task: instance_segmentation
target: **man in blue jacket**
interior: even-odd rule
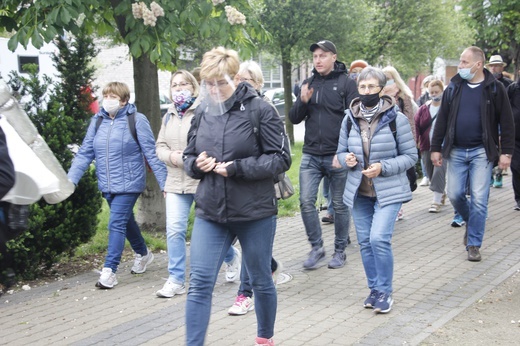
[[[448,196],[455,209],[459,212],[466,223],[466,230],[463,241],[467,251],[469,261],[481,261],[480,247],[483,241],[491,176],[494,162],[498,161],[499,168],[504,169],[509,168],[514,148],[514,126],[511,108],[505,88],[489,71],[484,70],[485,56],[479,47],[468,47],[461,54],[457,74],[452,79],[444,94],[431,141],[431,159],[434,165],[441,166],[443,158],[448,159],[447,182]],[[465,190],[468,178],[471,198],[467,199]]]
[[[337,51],[335,46],[331,41],[323,40],[310,45],[310,50],[313,54],[313,76],[303,82],[299,96],[290,111],[289,118],[293,124],[298,124],[305,120],[305,136],[299,176],[300,186],[300,206],[302,218],[312,250],[303,265],[307,269],[315,269],[319,261],[325,257],[325,251],[323,246],[322,231],[317,210],[315,206],[320,182],[325,175],[329,178],[331,194],[335,216],[334,224],[335,230],[334,255],[327,266],[332,269],[341,268],[346,264],[346,258],[345,249],[349,240],[349,228],[350,212],[343,202],[342,197],[346,181],[347,171],[338,164],[333,165],[338,144],[339,134],[345,110],[353,99],[358,96],[356,84],[354,80],[347,78],[345,65],[337,60]]]

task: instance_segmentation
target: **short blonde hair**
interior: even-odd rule
[[[240,63],[238,54],[235,50],[227,49],[223,47],[217,47],[205,53],[201,63],[200,78],[202,80],[225,77],[226,75],[233,79],[238,72]]]
[[[172,73],[170,81],[170,87],[169,96],[171,100],[172,98],[171,85],[175,76],[180,75],[182,75],[186,82],[191,84],[192,85],[194,90],[193,93],[193,97],[198,97],[199,93],[199,84],[193,74],[186,70],[179,70],[173,73]]]
[[[121,102],[128,102],[130,99],[130,90],[126,83],[119,82],[110,82],[103,88],[102,93],[103,97],[104,97],[109,94],[114,94],[118,96],[119,96]]]
[[[440,87],[441,90],[444,90],[444,85],[442,81],[438,79],[435,79],[431,80],[428,86],[429,87],[433,87],[437,86]]]
[[[249,73],[255,83],[258,84],[260,89],[264,86],[264,79],[263,74],[261,68],[258,63],[252,60],[250,60],[240,64],[239,70],[238,74],[241,75],[246,72]]]

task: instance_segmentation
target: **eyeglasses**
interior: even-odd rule
[[[370,92],[378,91],[376,90],[379,88],[381,88],[381,86],[377,85],[365,85],[361,84],[363,85],[358,85],[358,91],[361,93],[367,90]]]
[[[171,84],[171,88],[181,87],[185,87],[189,85],[191,85],[191,83],[181,82],[182,83],[177,83],[179,84],[175,83]]]
[[[254,79],[250,78],[240,78],[240,80],[239,78],[240,82],[254,82]]]
[[[216,82],[212,81],[207,81],[206,79],[205,83],[208,88],[214,88],[212,87],[222,88],[229,85],[228,81],[226,80],[221,80]]]

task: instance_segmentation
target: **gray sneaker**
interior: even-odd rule
[[[148,265],[153,262],[154,257],[153,253],[147,247],[147,254],[144,256],[137,254],[135,255],[134,264],[131,269],[131,273],[134,274],[141,274],[145,272],[146,270],[147,265]]]
[[[311,251],[307,260],[303,262],[303,267],[306,269],[315,269],[319,261],[324,258],[325,254],[325,251],[323,247],[316,247],[311,250]]]
[[[331,260],[328,264],[328,268],[331,269],[337,269],[341,268],[345,265],[346,261],[346,256],[345,252],[342,252],[336,251],[333,256]]]
[[[482,261],[481,260],[481,255],[479,249],[479,247],[475,246],[469,246],[468,249],[468,260],[474,262]]]

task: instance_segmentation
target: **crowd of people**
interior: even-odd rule
[[[278,207],[274,186],[277,176],[291,168],[291,154],[284,126],[275,108],[261,93],[264,81],[260,66],[252,61],[241,62],[236,51],[219,47],[205,53],[196,76],[185,69],[173,72],[170,82],[171,106],[164,117],[156,141],[146,116],[129,103],[130,90],[124,83],[110,82],[103,89],[103,103],[91,120],[84,139],[68,173],[69,180],[77,184],[91,163],[95,163],[99,189],[110,207],[108,249],[96,288],[111,289],[118,285],[117,274],[126,238],[136,254],[131,273],[143,274],[154,258],[141,233],[133,212],[136,201],[145,188],[147,166],[153,171],[166,202],[166,232],[168,260],[168,279],[156,295],[162,299],[187,293],[186,312],[186,341],[188,345],[203,345],[210,320],[213,291],[221,265],[226,264],[226,281],[241,280],[238,292],[228,311],[229,315],[242,315],[255,310],[257,322],[256,345],[273,345],[277,305],[276,279],[283,265],[273,257]],[[520,211],[520,86],[503,75],[505,64],[499,55],[493,55],[487,63],[484,52],[477,47],[468,47],[461,54],[457,74],[446,84],[436,76],[425,77],[422,96],[415,102],[411,91],[393,66],[378,68],[363,60],[354,60],[349,67],[337,59],[337,48],[331,41],[323,40],[310,45],[314,68],[310,77],[294,85],[297,98],[287,117],[294,125],[305,121],[305,134],[299,171],[300,213],[311,250],[301,265],[306,270],[318,269],[326,256],[317,202],[323,180],[323,192],[328,197],[327,214],[322,222],[332,223],[334,228],[334,252],[326,263],[329,269],[338,270],[348,263],[345,250],[350,243],[350,218],[354,225],[368,287],[364,307],[383,314],[392,311],[394,262],[392,240],[396,221],[403,218],[403,204],[413,199],[407,172],[420,158],[424,179],[420,185],[432,190],[432,200],[425,212],[440,213],[449,198],[455,214],[454,224],[466,227],[463,242],[469,261],[480,261],[490,187],[502,188],[502,175],[511,169],[515,203],[514,209]],[[3,195],[13,183],[3,135],[0,128],[0,157],[3,161],[0,180]],[[189,276],[187,280],[186,236],[189,216],[194,204],[195,214],[190,250]],[[5,218],[0,207],[0,227]]]

